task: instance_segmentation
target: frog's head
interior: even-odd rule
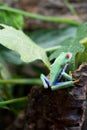
[[[66,53],[65,54],[65,59],[64,57],[65,61],[64,60],[65,64],[69,63],[72,57],[72,53],[68,52]]]
[[[70,52],[62,52],[56,59],[52,65],[51,64],[51,69],[54,71],[58,69],[59,67],[60,69],[64,67],[64,65],[69,63],[72,57],[72,53]]]

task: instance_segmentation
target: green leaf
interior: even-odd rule
[[[79,66],[80,65],[84,62],[87,62],[87,51],[82,52],[84,53],[79,53],[76,55],[76,59],[75,62],[76,60],[75,65],[77,69]]]
[[[38,60],[42,60],[48,67],[49,69],[49,62],[44,49],[35,44],[34,42],[21,31],[17,30],[12,27],[1,24],[0,25],[0,43],[4,46],[14,51],[15,51],[20,54],[21,58],[21,60],[23,60],[25,62],[30,62],[34,61],[38,59]]]
[[[48,48],[51,47],[56,46],[61,42],[65,40],[67,38],[71,37],[75,37],[76,33],[76,31],[77,27],[72,26],[74,27],[68,26],[69,27],[65,27],[60,29],[46,29],[44,30],[40,29],[42,30],[38,30],[28,33],[27,34],[37,43],[39,43],[37,44],[44,48]]]
[[[81,25],[78,29],[77,33],[77,37],[81,44],[83,44],[85,47],[85,52],[87,52],[87,23],[85,23]]]
[[[10,79],[11,77],[11,75],[5,62],[1,56],[0,57],[0,78],[5,79]]]
[[[1,23],[12,26],[18,29],[22,29],[24,26],[24,20],[22,15],[15,13],[9,12],[11,11],[6,11],[0,10],[0,23]]]
[[[53,29],[41,30],[43,29],[39,30],[37,30],[26,34],[30,35],[31,38],[39,45],[45,48],[46,48],[57,45],[57,43],[58,43],[66,38],[70,36],[73,36],[74,37],[76,32],[76,28],[78,27],[73,27],[69,26],[71,27],[65,27],[61,29]],[[4,47],[5,46],[0,45],[0,56],[2,56],[5,61],[8,62],[18,65],[25,63],[20,59],[20,55],[17,53]]]
[[[87,37],[83,39],[79,42],[83,45],[84,45],[85,49],[83,53],[78,53],[76,57],[76,64],[75,62],[77,68],[81,63],[86,62],[87,62]]]
[[[86,36],[87,38],[87,22],[82,24],[78,27],[77,34],[78,40],[81,40],[85,38]]]
[[[87,62],[87,22],[85,23],[84,23],[80,26],[79,27],[77,31],[77,37],[79,41],[83,46],[84,44],[85,49],[83,53],[78,53],[78,55],[76,57],[76,65],[78,68],[78,64],[79,65],[83,62]]]
[[[0,57],[0,77],[1,81],[3,79],[10,79],[11,77],[11,75],[8,69],[7,65],[1,56]],[[8,85],[2,85],[4,86],[0,85],[0,97],[3,99],[4,98],[8,99],[13,96],[12,95],[13,90],[11,86],[12,85],[6,84]]]
[[[14,51],[10,50],[7,48],[1,45],[0,46],[0,57],[2,57],[5,62],[8,63],[16,64],[17,65],[24,64],[24,62],[20,59],[20,55]]]
[[[54,52],[50,55],[50,60],[54,60],[53,59],[58,57],[58,55],[62,52],[71,52],[73,55],[71,62],[71,66],[70,69],[73,70],[75,69],[75,57],[78,52],[83,52],[84,50],[84,46],[79,43],[77,39],[73,38],[69,38],[67,39],[61,43],[61,48],[60,48]]]
[[[72,66],[74,70],[74,67],[78,67],[82,62],[87,62],[87,23],[83,23],[85,24],[82,24],[78,27],[76,35],[76,38],[71,38],[71,40],[69,39],[65,40],[64,42],[60,43],[61,47],[62,48],[60,48],[51,55],[50,58],[51,60],[57,57],[59,54],[60,53],[63,51],[67,52],[68,51],[72,52],[73,55],[72,62],[71,62],[73,66]]]

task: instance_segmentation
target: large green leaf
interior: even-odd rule
[[[56,45],[61,41],[70,36],[76,37],[75,36],[76,32],[76,28],[78,27],[74,27],[68,26],[70,27],[65,27],[61,29],[49,29],[41,30],[43,29],[39,30],[33,31],[29,33],[28,31],[27,34],[39,45],[45,48],[48,48],[49,46],[51,47]],[[0,56],[2,56],[5,61],[8,62],[12,63],[17,65],[22,64],[24,63],[20,58],[19,54],[13,51],[8,49],[1,45],[0,46]]]
[[[50,59],[56,58],[59,54],[60,53],[63,51],[67,52],[68,51],[72,52],[73,56],[72,61],[73,65],[72,63],[73,67],[76,66],[77,67],[83,62],[87,62],[87,23],[84,23],[80,25],[77,30],[76,37],[75,38],[71,38],[71,40],[69,39],[63,40],[65,41],[59,44],[61,44],[61,48],[60,48],[56,51],[50,56]],[[74,64],[75,62],[75,66]]]
[[[57,45],[61,42],[65,40],[67,38],[72,37],[70,36],[75,37],[76,33],[76,31],[77,27],[72,26],[74,27],[69,26],[67,27],[66,27],[58,29],[47,29],[43,30],[45,29],[41,30],[43,29],[39,30],[36,30],[26,34],[30,34],[28,35],[37,43],[39,43],[37,44],[44,48],[47,48],[52,47]]]
[[[38,59],[41,60],[49,67],[49,62],[44,49],[35,44],[32,40],[21,31],[17,30],[12,27],[1,24],[0,25],[0,43],[4,46],[14,51],[15,51],[20,54],[21,58],[24,62],[31,62]]]

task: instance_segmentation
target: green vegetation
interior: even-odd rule
[[[25,12],[21,10],[14,9],[5,5],[0,5],[0,18],[1,16],[0,23],[0,79],[0,107],[13,110],[16,114],[22,107],[23,109],[25,105],[27,100],[27,97],[20,97],[15,99],[15,97],[13,94],[15,86],[13,85],[18,84],[27,84],[34,85],[39,84],[37,85],[42,85],[42,83],[38,75],[38,78],[30,78],[28,79],[24,78],[23,80],[22,76],[16,75],[16,77],[10,72],[8,68],[7,63],[10,63],[15,65],[19,67],[19,65],[31,64],[32,62],[34,65],[34,61],[40,60],[45,64],[43,64],[48,72],[50,68],[50,62],[56,58],[57,58],[60,53],[63,52],[72,52],[73,56],[69,69],[73,71],[83,62],[87,62],[87,23],[80,24],[78,21],[74,21],[69,19],[54,17],[47,16],[43,16],[36,14]],[[41,30],[37,30],[30,32],[26,32],[26,35],[22,30],[24,26],[23,16],[28,16],[26,17],[47,21],[64,23],[70,25],[60,29],[53,29]],[[40,70],[36,68],[36,72],[37,72],[39,76],[41,72]],[[21,92],[22,91],[21,87],[18,86],[18,90],[19,88]],[[14,19],[11,22],[10,21],[9,23],[10,19]],[[16,106],[14,106],[14,103],[16,103]],[[71,25],[76,25],[74,26],[69,26]],[[78,28],[76,26],[80,25]],[[7,105],[10,104],[9,106]]]

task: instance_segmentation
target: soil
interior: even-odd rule
[[[78,83],[73,86],[69,88],[52,91],[49,89],[45,89],[40,86],[37,86],[33,87],[29,95],[28,96],[28,104],[24,114],[23,114],[22,118],[18,118],[22,116],[20,116],[17,118],[15,122],[18,122],[13,124],[8,130],[12,130],[10,129],[17,130],[57,130],[81,130],[82,128],[83,123],[85,119],[86,101],[87,82],[87,63],[83,63],[73,74],[73,78],[78,79],[80,79],[79,83]],[[87,129],[82,129],[85,130]],[[19,122],[19,125],[18,123]]]

